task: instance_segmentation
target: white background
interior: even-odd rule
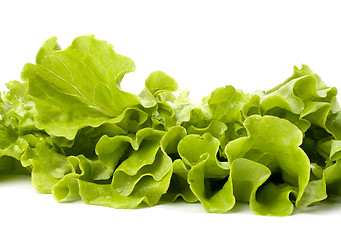
[[[2,91],[7,81],[20,79],[20,70],[26,62],[34,62],[36,53],[43,42],[51,36],[57,36],[62,49],[67,47],[75,37],[85,34],[94,34],[98,38],[112,43],[116,52],[132,58],[136,65],[136,71],[126,75],[122,83],[122,89],[138,93],[143,88],[145,79],[151,71],[162,70],[177,79],[180,89],[189,89],[193,100],[198,101],[215,88],[230,84],[248,93],[258,89],[267,90],[278,84],[291,75],[293,66],[303,63],[319,74],[328,86],[335,86],[341,89],[341,77],[339,73],[341,65],[341,7],[337,1],[148,1],[31,1],[0,1],[0,78]],[[255,238],[328,238],[338,233],[341,214],[341,199],[327,201],[284,218],[256,216],[247,205],[237,205],[229,214],[207,214],[200,204],[177,203],[136,210],[119,210],[76,203],[58,203],[51,196],[38,193],[31,185],[28,177],[0,176],[0,239],[19,239],[23,237],[35,239],[88,239],[92,238],[155,239],[200,239],[217,237],[221,239],[250,237]]]

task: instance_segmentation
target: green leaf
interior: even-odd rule
[[[178,145],[178,152],[185,164],[190,167],[188,174],[188,182],[192,191],[202,204],[207,212],[226,212],[234,206],[235,201],[232,189],[232,182],[230,178],[228,178],[229,171],[229,167],[226,162],[221,162],[217,159],[217,155],[219,148],[219,141],[210,134],[207,133],[202,136],[193,134],[188,135],[181,140]]]
[[[326,126],[327,128],[334,137],[335,139],[340,140],[341,140],[341,111],[334,114],[330,115],[329,115],[326,122]]]
[[[245,120],[244,124],[248,132],[248,136],[239,138],[228,143],[225,150],[229,161],[232,163],[235,159],[242,158],[246,158],[264,165],[269,168],[273,175],[279,175],[274,180],[294,186],[299,188],[298,196],[296,201],[299,201],[309,180],[310,164],[309,159],[303,150],[299,147],[302,142],[302,133],[297,127],[286,120],[271,116],[265,116],[263,117],[254,115],[249,117]]]
[[[87,204],[104,206],[116,208],[134,208],[138,207],[145,198],[146,197],[132,196],[128,197],[122,196],[112,189],[111,184],[98,184],[81,180],[78,180],[79,184],[79,194],[82,200]]]
[[[241,112],[243,107],[245,103],[249,100],[250,96],[241,92],[242,91],[237,91],[234,87],[230,86],[226,86],[223,88],[218,88],[213,91],[207,100],[208,106],[210,110],[212,115],[212,119],[216,119],[221,121],[225,123],[228,122],[241,122],[242,118],[242,114]]]
[[[207,171],[213,170],[213,164],[211,158],[206,158],[191,168],[188,174],[188,180],[191,189],[195,195],[199,200],[207,212],[224,213],[228,211],[234,206],[235,202],[235,198],[233,195],[233,187],[231,178],[212,178],[212,175],[207,176]],[[215,169],[224,170],[217,164]]]
[[[251,198],[255,198],[256,193],[258,188],[268,179],[272,172],[265,166],[256,162],[244,158],[240,158],[234,160],[231,165],[231,172],[230,174],[232,178],[233,188],[233,192],[235,197],[237,201],[244,202],[250,202]]]
[[[104,180],[108,180],[112,175],[113,171],[110,169],[105,167],[101,162],[97,160],[93,161],[88,159],[82,155],[76,156],[68,156],[67,161],[68,168],[71,172],[62,177],[57,183],[53,185],[52,190],[52,194],[54,198],[58,201],[70,200],[79,198],[79,179],[89,181]]]
[[[178,150],[179,154],[186,165],[193,167],[203,161],[207,161],[205,168],[205,175],[217,178],[226,177],[228,173],[228,166],[227,162],[220,162],[217,158],[220,143],[218,139],[214,138],[210,133],[205,133],[203,136],[192,134],[186,136],[179,142],[178,146]]]
[[[170,158],[159,150],[159,146],[156,145],[156,147],[148,146],[143,146],[138,150],[133,152],[130,157],[123,161],[119,167],[116,170],[113,177],[112,186],[120,195],[126,196],[130,195],[140,180],[145,177],[150,176],[156,181],[160,181],[172,168],[172,162]]]
[[[154,71],[156,72],[152,72],[148,77],[145,82],[146,89],[148,89],[153,95],[157,92],[161,90],[171,91],[175,91],[178,90],[178,85],[176,81],[171,77],[165,73],[161,71]]]
[[[134,189],[128,196],[122,195],[113,188],[111,184],[98,184],[78,179],[79,189],[79,194],[81,198],[85,203],[90,204],[113,207],[116,208],[135,208],[139,206],[142,202],[146,202],[150,206],[156,205],[159,201],[161,197],[167,190],[169,186],[170,179],[172,175],[172,171],[169,171],[160,181],[156,181],[152,176],[145,176],[136,184]]]
[[[334,164],[328,167],[324,170],[324,174],[327,186],[327,193],[333,195],[337,195],[341,196],[341,160],[337,160]]]
[[[165,201],[170,202],[174,201],[178,198],[180,197],[186,201],[187,202],[194,202],[198,201],[198,199],[194,194],[190,188],[190,186],[188,182],[187,183],[188,176],[188,172],[189,172],[182,160],[178,159],[173,162],[173,173],[171,179],[169,188],[166,193],[162,196],[161,201]]]
[[[29,87],[28,94],[32,96],[37,109],[37,114],[35,117],[35,123],[39,129],[43,129],[50,134],[65,137],[69,139],[73,139],[79,129],[86,126],[97,127],[109,119],[117,116],[123,112],[127,107],[137,105],[140,103],[138,96],[125,92],[120,89],[120,83],[124,75],[129,72],[134,71],[135,65],[129,58],[116,54],[109,43],[95,39],[93,35],[87,35],[76,38],[73,42],[71,46],[64,50],[60,50],[56,45],[56,38],[52,38],[43,44],[37,56],[36,65],[30,64],[26,64],[22,72],[22,79],[28,82]]]
[[[141,196],[148,205],[155,205],[167,190],[169,186],[172,173],[172,159],[160,149],[160,142],[165,132],[146,128],[137,132],[135,137],[121,136],[110,137],[104,136],[99,140],[96,147],[96,151],[99,157],[99,161],[109,168],[114,170],[112,182],[112,190],[122,196],[128,197],[135,196]]]
[[[177,154],[178,145],[181,140],[187,135],[186,129],[180,126],[174,126],[169,129],[162,138],[160,143],[161,147],[162,150],[169,155]]]
[[[291,186],[287,184],[276,184],[269,182],[271,183],[266,184],[259,189],[255,197],[251,198],[250,205],[251,209],[256,213],[260,215],[269,216],[286,216],[290,215],[293,211],[294,207],[290,199],[290,194],[295,193],[295,187]]]
[[[314,203],[319,202],[327,198],[326,185],[325,179],[323,178],[324,179],[314,180],[310,181],[306,187],[304,192],[301,198],[296,205],[296,207],[303,208],[307,207],[309,205]]]
[[[32,171],[31,180],[32,184],[39,192],[44,193],[52,193],[52,187],[69,171],[67,161],[67,157],[63,155],[59,154],[51,149],[49,149],[47,145],[43,142],[36,146],[35,153],[36,154],[32,161],[33,170]]]

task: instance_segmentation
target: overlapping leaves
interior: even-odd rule
[[[300,69],[294,66],[294,74],[283,83],[268,91],[257,91],[250,95],[229,86],[218,88],[204,98],[200,106],[190,102],[187,91],[177,92],[178,84],[172,77],[160,71],[153,72],[146,78],[145,87],[138,96],[124,91],[119,87],[125,73],[135,70],[135,65],[130,59],[114,52],[111,44],[96,39],[90,34],[75,39],[70,47],[62,51],[55,38],[48,39],[37,53],[36,64],[26,64],[21,74],[23,82],[12,81],[7,84],[9,91],[2,96],[0,103],[0,174],[13,173],[30,173],[32,183],[37,190],[43,193],[51,193],[57,201],[67,201],[82,199],[85,203],[118,208],[135,208],[143,204],[151,206],[164,202],[172,202],[179,198],[189,202],[200,202],[207,212],[225,213],[233,208],[236,202],[246,202],[256,214],[281,216],[290,215],[295,207],[302,208],[321,201],[332,195],[341,195],[341,110],[336,98],[337,90],[326,86],[320,78],[304,64]]]

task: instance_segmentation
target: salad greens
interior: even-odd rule
[[[268,91],[258,91],[248,94],[229,86],[217,88],[202,100],[202,105],[196,105],[188,98],[188,91],[177,92],[178,84],[172,77],[160,71],[152,72],[145,81],[145,87],[138,96],[122,90],[120,84],[125,74],[134,71],[135,66],[131,59],[115,53],[111,44],[95,39],[93,35],[85,35],[75,39],[70,47],[62,50],[54,37],[47,40],[40,49],[36,58],[36,64],[26,64],[23,68],[20,81],[7,82],[8,91],[0,95],[0,174],[30,174],[32,184],[39,192],[51,194],[58,201],[67,201],[80,199],[86,203],[117,208],[135,208],[141,205],[152,206],[181,199],[187,202],[200,202],[207,212],[226,213],[238,202],[246,202],[256,214],[265,215],[284,216],[292,214],[294,208],[304,208],[332,196],[341,196],[341,110],[336,98],[338,89],[326,85],[308,66],[294,67],[294,72],[286,81]]]

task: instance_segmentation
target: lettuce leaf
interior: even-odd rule
[[[55,37],[51,38],[45,42],[39,51],[36,58],[36,65],[30,64],[25,65],[21,75],[23,80],[28,82],[28,94],[32,97],[37,109],[37,113],[35,117],[35,124],[39,129],[43,129],[51,135],[66,137],[68,139],[73,139],[80,128],[88,126],[97,127],[109,119],[117,116],[123,112],[127,107],[138,105],[140,102],[138,96],[121,90],[120,85],[124,74],[135,70],[135,65],[129,58],[116,54],[109,43],[95,39],[93,35],[87,35],[75,39],[70,47],[62,51],[58,45]]]

